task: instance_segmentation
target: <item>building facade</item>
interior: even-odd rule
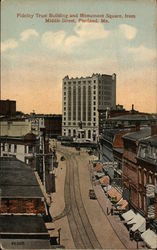
[[[62,111],[63,115],[62,124],[62,136],[72,136],[78,139],[82,139],[86,140],[87,139],[92,141],[96,141],[98,137],[99,131],[99,115],[98,110],[104,110],[108,108],[116,108],[116,74],[110,75],[93,74],[91,77],[71,78],[70,80],[69,76],[64,77],[62,87]]]
[[[138,166],[137,157],[138,149],[140,141],[141,140],[151,135],[151,130],[150,126],[145,128],[136,128],[137,130],[136,132],[132,132],[127,134],[123,136],[124,144],[124,149],[123,158],[122,162],[123,188],[124,189],[128,190],[129,194],[129,202],[131,206],[132,207],[136,210],[140,211],[139,206],[140,208],[139,194],[140,188],[139,183]]]
[[[137,157],[138,167],[138,173],[139,179],[138,177],[139,192],[138,196],[139,202],[139,209],[144,212],[148,222],[152,222],[152,220],[156,222],[156,231],[157,229],[157,132],[156,130],[156,135],[152,135],[146,139],[141,141],[139,144],[139,148]]]

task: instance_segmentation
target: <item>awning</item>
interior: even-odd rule
[[[113,187],[107,192],[108,194],[111,198],[115,198],[117,202],[122,198],[122,195]]]
[[[109,180],[110,182],[109,176],[102,176],[104,177],[100,178],[100,180],[99,180],[101,185],[107,186],[108,184],[109,186]]]
[[[122,210],[126,209],[127,205],[128,207],[128,202],[122,198],[121,199],[117,204],[117,209]]]
[[[94,168],[94,171],[101,172],[102,172],[102,163],[99,162],[99,164],[98,162]]]
[[[144,232],[146,229],[146,221],[144,217],[139,214],[137,214],[132,220],[127,223],[128,224],[134,224],[130,230],[134,232],[137,230],[141,231],[139,232]]]
[[[107,187],[103,187],[103,189],[106,193],[107,192],[113,187],[110,185],[105,186]]]
[[[149,247],[152,249],[157,249],[157,235],[151,230],[150,229],[146,230],[143,234],[142,232],[141,237],[147,245]]]
[[[96,173],[95,176],[99,178],[103,177],[105,174],[103,173]]]
[[[134,210],[130,210],[122,214],[122,217],[126,222],[134,218],[136,214],[132,211]]]

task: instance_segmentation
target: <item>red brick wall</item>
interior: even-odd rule
[[[41,199],[35,198],[37,199],[19,199],[21,198],[14,199],[2,198],[0,210],[1,213],[34,213],[36,214],[41,213],[45,214],[45,208],[44,203]]]

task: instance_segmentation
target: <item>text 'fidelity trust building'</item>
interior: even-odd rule
[[[63,111],[62,128],[62,136],[72,136],[79,140],[79,139],[83,139],[87,140],[88,139],[92,141],[96,141],[98,136],[99,130],[99,123],[98,110],[105,110],[108,108],[116,108],[116,74],[111,75],[101,74],[93,74],[91,77],[71,78],[68,76],[64,77],[62,87],[62,107]]]

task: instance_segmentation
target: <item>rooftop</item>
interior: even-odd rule
[[[0,182],[1,196],[4,197],[17,197],[15,198],[21,197],[25,198],[28,197],[34,198],[37,197],[42,199],[43,195],[40,188],[34,173],[33,169],[20,161],[17,160],[13,158],[8,159],[8,158],[5,159],[1,157],[0,160]]]
[[[79,80],[81,79],[84,80],[82,79],[86,80],[87,78],[100,77],[112,77],[113,75],[117,76],[116,75],[114,72],[112,75],[104,74],[97,73],[93,73],[92,76],[88,76],[84,77],[80,76],[82,77],[73,77],[75,78],[71,77],[70,79],[68,75],[63,78],[63,80]]]
[[[134,141],[136,141],[144,139],[149,136],[151,135],[151,127],[144,127],[139,130],[135,132],[132,132],[128,133],[122,137],[125,139],[128,139]]]
[[[153,115],[149,114],[150,115],[136,114],[126,114],[128,115],[123,115],[114,117],[107,119],[110,121],[118,121],[116,120],[120,121],[118,120],[125,121],[144,121],[155,120],[156,122],[157,118],[157,115]]]
[[[149,145],[157,147],[157,135],[152,135],[154,136],[149,136],[149,137],[141,141],[141,143],[147,144],[151,144]]]
[[[18,234],[16,233],[31,234],[48,234],[47,230],[45,226],[44,220],[43,220],[42,216],[24,215],[0,215],[0,234],[5,233]]]

